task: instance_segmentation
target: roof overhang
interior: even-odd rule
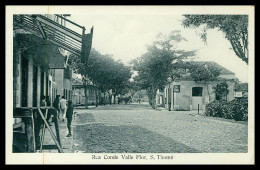
[[[65,67],[65,58],[60,52],[58,48],[58,46],[54,45],[53,44],[35,36],[32,34],[17,34],[15,38],[18,45],[21,48],[22,52],[26,52],[26,53],[34,58],[34,61],[43,66],[46,66],[51,69],[64,69]]]
[[[92,43],[93,31],[93,27],[89,34],[85,34],[85,28],[59,15],[55,15],[55,16],[63,19],[77,27],[82,30],[82,35],[48,18],[43,15],[13,15],[13,21],[14,29],[22,29],[43,39],[46,43],[50,43],[62,48],[77,56],[81,57],[82,62],[87,62],[88,60],[91,47]]]

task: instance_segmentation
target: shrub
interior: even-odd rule
[[[248,99],[246,98],[239,98],[232,100],[230,103],[233,109],[233,119],[239,121],[243,120],[244,121],[248,120]]]
[[[220,100],[216,100],[206,105],[206,110],[205,114],[208,116],[219,117],[223,117],[222,113],[223,113],[221,110],[221,106],[226,102],[221,100]]]
[[[237,121],[244,121],[248,120],[248,100],[247,98],[243,98],[239,99],[238,98],[228,102],[222,100],[218,101],[218,100],[212,102],[206,105],[206,110],[205,115],[208,116],[219,117],[227,119],[233,119]]]
[[[231,103],[226,102],[225,103],[224,102],[222,106],[221,104],[221,108],[220,108],[222,113],[222,117],[226,119],[232,119],[233,117],[233,109],[231,105],[229,104]]]

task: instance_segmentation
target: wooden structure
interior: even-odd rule
[[[63,152],[61,143],[60,138],[58,122],[57,115],[57,110],[52,107],[18,107],[13,109],[13,117],[16,118],[22,118],[23,121],[25,126],[23,131],[15,131],[12,133],[24,133],[25,136],[27,141],[26,144],[25,152],[36,152],[36,146],[37,138],[41,139],[40,140],[40,147],[39,149],[41,153],[43,148],[44,150],[44,146],[45,130],[47,126],[47,129],[51,135],[55,143],[55,145],[59,152],[61,153]],[[50,127],[47,121],[48,114],[52,115],[53,117],[55,127],[56,135],[54,133]],[[42,130],[41,132],[40,134],[40,130]]]
[[[13,15],[14,25],[14,29],[22,29],[26,31],[39,37],[48,42],[56,45],[68,51],[77,56],[81,57],[82,62],[87,62],[92,43],[93,33],[93,26],[91,29],[89,34],[85,34],[85,27],[79,25],[65,18],[60,15],[55,15],[56,18],[59,18],[71,24],[82,31],[82,35],[66,27],[43,15]]]

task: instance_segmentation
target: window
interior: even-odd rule
[[[202,94],[203,88],[201,87],[193,87],[192,90],[192,96],[202,96]]]

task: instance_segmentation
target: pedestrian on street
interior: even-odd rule
[[[42,107],[46,107],[47,105],[46,98],[43,94],[43,96],[41,96],[41,100],[40,105]]]
[[[65,137],[71,137],[71,125],[73,113],[73,103],[70,99],[68,102],[68,106],[66,114],[67,121],[68,135]]]
[[[44,95],[41,97],[41,101],[40,105],[41,107],[45,107],[49,106],[50,102],[49,104],[48,100],[49,102],[48,97],[47,99]],[[47,116],[46,121],[48,122],[49,126],[52,126],[50,122],[51,115],[50,112]],[[45,113],[45,110],[42,109],[42,112]]]
[[[66,114],[67,106],[67,101],[63,95],[62,98],[59,102],[59,108],[61,111],[62,121],[64,122]]]
[[[56,95],[56,98],[54,99],[53,106],[57,111],[57,115],[59,119],[60,114],[59,103],[60,98],[59,100],[60,95]]]

